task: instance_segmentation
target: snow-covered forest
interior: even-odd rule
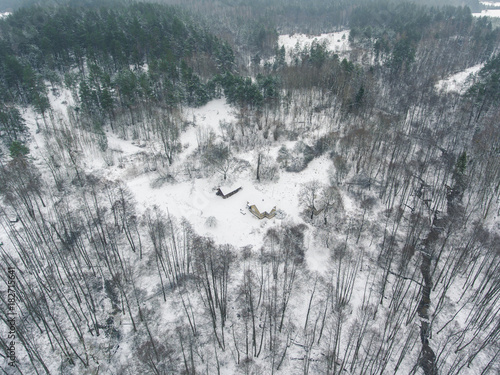
[[[497,20],[481,15],[494,14],[500,4],[476,1],[296,0],[169,0],[141,1],[109,0],[0,2],[0,369],[7,374],[499,374],[500,368],[500,31]]]

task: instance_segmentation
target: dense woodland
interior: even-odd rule
[[[499,374],[500,367],[500,31],[487,19],[470,15],[480,4],[373,1],[181,1],[132,2],[107,0],[26,5],[0,21],[0,240],[0,321],[0,365],[5,374],[259,374]],[[298,200],[302,215],[262,230],[261,243],[241,248],[197,233],[189,217],[176,217],[157,206],[139,208],[126,180],[116,180],[87,166],[89,153],[110,167],[123,164],[108,146],[109,135],[159,147],[142,152],[140,174],[154,176],[155,188],[168,189],[182,181],[217,177],[222,182],[249,170],[256,184],[278,184],[281,175],[304,172],[313,161],[324,157],[332,163],[328,183],[302,180]],[[221,123],[222,138],[200,132],[197,149],[184,159],[181,134],[195,125],[182,113],[224,97],[236,114],[237,122]],[[278,34],[296,32],[323,33],[349,29],[349,51],[340,57],[318,41],[288,53],[278,45]],[[7,279],[9,267],[17,269],[17,368],[9,366]],[[477,64],[484,64],[467,90],[458,92],[435,89],[438,81]],[[328,272],[316,272],[306,260],[314,247],[328,251]],[[76,104],[68,107],[67,120],[50,102],[67,89]],[[32,147],[34,136],[44,140],[43,153]],[[278,158],[272,158],[263,150],[279,146]],[[243,160],[241,154],[255,153],[254,164]]]

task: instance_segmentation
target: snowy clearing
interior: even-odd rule
[[[485,10],[482,10],[481,13],[473,13],[471,14],[475,17],[490,17],[499,18],[500,16],[500,9],[489,9]]]
[[[292,173],[281,171],[280,180],[274,183],[257,183],[252,168],[230,175],[228,181],[223,181],[218,173],[208,179],[198,179],[163,185],[161,188],[152,188],[151,183],[158,177],[155,173],[143,174],[131,179],[127,179],[126,170],[115,169],[112,174],[114,178],[126,180],[137,201],[140,211],[157,206],[178,218],[187,217],[198,234],[213,238],[215,242],[221,244],[228,243],[238,247],[252,245],[254,249],[258,249],[262,242],[263,235],[267,229],[283,222],[301,223],[298,196],[303,183],[313,180],[328,183],[328,171],[333,163],[326,156],[313,160],[305,170],[299,173]],[[212,101],[203,107],[186,109],[184,116],[196,126],[189,126],[181,136],[183,151],[173,166],[179,166],[188,159],[198,146],[199,138],[210,132],[217,137],[221,137],[220,123],[235,121],[234,110],[222,99]],[[261,212],[265,211],[270,212],[275,206],[279,213],[275,218],[259,220],[249,212],[247,205],[255,205]],[[225,194],[242,186],[241,191],[226,200],[215,194],[219,186]],[[257,150],[234,156],[252,163],[257,159]],[[269,155],[276,157],[280,145],[268,150]],[[323,271],[321,262],[311,261],[316,270]],[[214,226],[207,226],[207,220],[213,217],[216,221]],[[127,149],[127,145],[121,145],[122,149]],[[144,151],[138,148],[136,152]]]
[[[183,115],[189,125],[180,136],[182,151],[176,158],[171,170],[175,179],[174,183],[165,183],[160,187],[152,187],[159,177],[157,172],[145,172],[143,163],[145,155],[159,147],[153,142],[143,142],[123,139],[111,132],[106,132],[108,147],[107,154],[114,161],[107,166],[105,154],[92,148],[82,147],[84,169],[89,173],[93,173],[113,181],[123,181],[133,194],[141,214],[155,206],[175,217],[188,219],[197,233],[212,238],[216,243],[223,244],[228,243],[237,247],[252,246],[256,251],[262,244],[263,236],[268,229],[282,223],[300,224],[304,222],[300,216],[301,210],[298,197],[304,183],[315,180],[328,185],[328,174],[334,163],[326,156],[315,158],[303,172],[294,173],[281,170],[279,181],[260,183],[256,181],[254,168],[248,168],[229,174],[227,182],[223,180],[220,174],[215,174],[209,178],[188,180],[184,174],[184,165],[200,145],[201,140],[211,135],[217,139],[222,138],[221,123],[236,122],[236,117],[233,109],[223,98],[214,100],[199,108],[184,108]],[[43,122],[30,108],[24,114],[31,136],[31,145],[32,155],[39,160],[37,164],[42,168],[47,140],[39,130]],[[55,92],[49,89],[49,97],[53,110],[53,116],[58,119],[60,124],[67,124],[69,120],[68,112],[74,104],[70,90],[63,89]],[[311,269],[325,273],[325,253],[319,246],[314,246],[310,237],[309,242],[314,249],[306,259]],[[272,219],[259,219],[253,216],[248,209],[248,205],[254,205],[262,212],[269,212],[275,207],[279,214]],[[255,164],[258,149],[234,155],[239,159]],[[226,200],[215,194],[219,186],[225,194],[242,186],[241,191]],[[277,144],[264,152],[270,157],[275,159],[282,144]],[[287,148],[292,149],[297,142],[283,142]],[[215,218],[215,225],[207,225],[208,218]],[[344,196],[344,202],[349,203],[349,198]],[[347,211],[355,209],[348,204]]]
[[[230,192],[237,188],[242,187],[241,191],[227,199],[223,199],[215,194],[219,186],[217,176],[211,180],[199,179],[189,182],[184,182],[155,189],[150,187],[150,176],[143,175],[127,182],[129,188],[133,191],[141,209],[145,209],[156,205],[176,217],[188,217],[198,234],[211,237],[218,243],[229,243],[239,247],[250,245],[257,247],[261,242],[263,234],[268,228],[281,222],[281,218],[265,219],[259,220],[248,211],[247,204],[254,205],[261,211],[271,211],[274,207],[282,213],[280,217],[287,221],[300,222],[298,204],[298,194],[301,188],[301,183],[316,179],[323,181],[327,179],[327,172],[330,161],[325,158],[320,158],[313,161],[307,169],[300,173],[284,173],[277,184],[259,184],[253,181],[250,176],[242,176],[229,184],[221,187],[224,193]],[[215,217],[217,225],[213,227],[207,227],[206,222],[209,217]]]
[[[344,31],[322,34],[318,36],[302,34],[298,34],[280,35],[278,41],[279,47],[284,46],[286,51],[286,62],[289,63],[292,61],[291,54],[293,50],[297,48],[301,51],[304,47],[309,46],[315,41],[321,44],[325,43],[327,50],[342,55],[347,53],[350,49],[348,38],[349,38],[349,30],[344,30]]]
[[[494,2],[484,1],[480,1],[480,4],[487,6],[498,7],[500,7],[500,2]]]
[[[189,155],[199,146],[200,138],[206,136],[212,133],[216,136],[220,136],[222,133],[221,124],[225,122],[232,122],[236,120],[236,118],[232,108],[225,103],[225,98],[213,100],[200,108],[186,108],[184,115],[187,121],[197,126],[191,126],[185,130],[181,137],[181,142],[184,150],[180,157],[180,158],[184,158]]]
[[[454,74],[444,79],[439,81],[434,87],[439,91],[464,93],[473,83],[475,75],[481,70],[484,64],[478,64],[478,65],[468,68],[463,71]]]

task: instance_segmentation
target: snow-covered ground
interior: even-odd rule
[[[230,243],[238,247],[249,245],[258,245],[262,239],[262,235],[266,229],[284,220],[299,221],[298,195],[303,183],[315,179],[326,182],[327,178],[327,172],[330,161],[325,158],[320,158],[313,161],[307,169],[298,174],[283,173],[278,183],[259,184],[253,181],[250,175],[246,174],[221,187],[222,191],[226,194],[237,188],[242,187],[241,191],[227,199],[223,199],[215,194],[220,182],[219,175],[211,179],[198,179],[188,182],[183,182],[156,189],[150,187],[151,179],[155,176],[143,175],[127,182],[128,186],[134,193],[139,203],[139,207],[146,208],[154,204],[177,217],[185,217],[189,219],[198,233],[212,237],[217,243]],[[274,207],[283,212],[277,218],[258,220],[247,209],[247,203],[251,205],[255,204],[260,211],[271,211]],[[215,228],[206,227],[207,218],[214,216],[218,222]]]
[[[300,214],[299,195],[304,183],[314,180],[327,184],[332,163],[327,156],[316,158],[301,173],[290,173],[280,169],[279,181],[260,183],[256,181],[254,167],[259,149],[237,153],[236,157],[250,163],[251,167],[229,174],[227,182],[218,174],[198,179],[186,177],[183,167],[195,153],[202,140],[211,132],[216,139],[224,134],[220,123],[237,121],[235,111],[224,99],[214,100],[200,108],[185,108],[181,116],[189,125],[181,134],[182,151],[171,166],[176,182],[166,183],[159,187],[153,187],[152,183],[158,178],[158,172],[148,172],[143,169],[144,155],[155,147],[154,141],[136,141],[122,138],[107,131],[108,148],[116,159],[118,154],[122,162],[107,164],[103,158],[103,153],[83,148],[82,163],[86,171],[116,181],[123,181],[134,195],[139,215],[155,206],[177,218],[186,217],[198,234],[210,237],[218,244],[229,243],[238,248],[251,245],[256,252],[260,247],[267,229],[285,223],[303,223]],[[359,265],[352,263],[352,269],[356,271],[350,307],[353,314],[345,319],[355,319],[364,301],[366,288],[376,288],[375,281],[379,270],[374,262],[370,261],[372,252],[375,247],[370,238],[360,235],[360,240],[349,244],[353,254],[363,253],[367,258]],[[326,278],[338,276],[332,268],[331,255],[333,250],[324,248],[314,236],[312,230],[308,230],[305,238],[307,271],[317,272]],[[30,147],[31,153],[42,166],[46,140],[37,123],[41,121],[31,109],[23,113],[32,136]],[[49,93],[54,118],[61,124],[69,122],[68,110],[73,104],[72,94],[67,89]],[[440,81],[436,86],[437,90],[460,91],[466,88],[470,75],[478,72],[482,65],[478,65]],[[307,304],[313,282],[302,288],[308,293],[297,297],[291,308],[291,317],[298,326],[302,326],[308,313]],[[306,355],[303,345],[293,338],[288,355],[290,369],[301,368],[293,361]],[[145,274],[138,283],[146,292],[148,296],[154,296],[160,283],[154,274]],[[260,211],[271,211],[275,206],[279,213],[275,218],[259,220],[247,210],[247,204],[255,204]],[[358,209],[356,203],[346,191],[341,191],[347,223]],[[173,323],[176,319],[176,307],[169,301],[163,305],[162,323]],[[400,373],[409,373],[418,355],[414,353],[407,357],[400,367]],[[368,223],[376,223],[384,207],[376,207],[364,217]],[[128,341],[124,339],[119,354],[124,356],[122,363],[127,363],[131,349]],[[219,186],[225,194],[241,186],[241,191],[228,199],[223,199],[215,194]],[[275,159],[282,144],[275,144],[266,151],[271,158]],[[321,357],[322,351],[316,346],[309,355],[313,362]],[[463,313],[454,319],[457,325],[464,326],[467,312],[465,308]],[[388,276],[388,289],[396,284],[394,276]],[[450,295],[450,304],[458,299],[459,290]],[[407,330],[416,328],[411,325],[402,328],[402,337],[407,335]],[[214,217],[217,225],[207,226],[207,219]],[[227,365],[225,373],[235,373],[233,365]],[[126,314],[119,316],[125,327],[128,320]],[[285,143],[288,149],[293,149],[295,142],[290,141]],[[348,42],[348,33],[338,39]],[[433,345],[443,337],[436,334]],[[380,307],[380,318],[385,312],[384,307]],[[450,318],[454,311],[450,310],[445,316]],[[316,305],[321,297],[314,297]],[[357,236],[354,228],[352,237]],[[240,279],[239,274],[233,278]],[[230,319],[238,320],[232,315]]]
[[[325,43],[327,50],[341,55],[345,54],[350,50],[348,38],[349,38],[349,30],[344,30],[344,31],[322,34],[318,36],[302,34],[298,34],[280,35],[278,41],[279,47],[284,46],[286,53],[286,62],[289,63],[292,61],[291,54],[292,51],[297,48],[301,50],[305,47],[310,45],[315,41],[321,44]]]
[[[490,17],[499,18],[500,16],[500,9],[485,9],[487,10],[483,10],[479,13],[472,13],[473,16],[478,17]]]
[[[151,188],[151,182],[158,177],[153,173],[140,175],[125,182],[134,194],[138,203],[139,210],[145,210],[155,205],[175,216],[188,218],[197,233],[211,237],[219,244],[229,243],[239,247],[250,245],[257,249],[260,245],[264,234],[267,229],[282,222],[301,222],[298,196],[304,182],[315,180],[328,183],[328,171],[332,161],[325,157],[314,159],[305,170],[299,173],[289,173],[282,170],[278,183],[258,183],[255,179],[253,167],[236,174],[229,174],[227,182],[223,180],[218,173],[207,179],[199,179],[164,185],[160,188]],[[190,126],[181,136],[183,151],[174,164],[174,168],[188,159],[198,146],[199,137],[204,133],[211,132],[217,137],[221,136],[220,122],[236,120],[233,110],[223,99],[215,100],[200,108],[186,109],[185,118],[196,126]],[[275,218],[259,220],[248,211],[247,204],[256,205],[259,210],[270,212],[275,206],[279,213]],[[257,158],[257,150],[235,156],[254,165]],[[226,200],[215,194],[218,187],[226,194],[237,188],[242,187],[241,191]],[[207,227],[207,220],[213,216],[216,220],[216,227]],[[280,145],[268,150],[269,155],[276,156]],[[125,180],[125,176],[114,175],[117,177]],[[121,149],[127,149],[125,144]],[[137,152],[144,151],[138,148]]]
[[[487,6],[496,7],[500,7],[500,2],[481,1],[480,0],[480,4]]]
[[[171,170],[175,172],[176,183],[166,183],[159,187],[152,187],[153,183],[159,177],[157,172],[144,172],[144,154],[159,147],[152,142],[143,142],[123,139],[110,131],[106,132],[108,147],[108,153],[114,161],[108,165],[104,159],[105,154],[93,148],[82,147],[81,152],[83,157],[82,164],[87,173],[93,173],[114,181],[123,181],[133,193],[140,214],[155,206],[175,217],[188,219],[197,233],[213,238],[215,242],[221,244],[228,243],[238,247],[252,245],[255,250],[259,248],[267,229],[283,222],[304,223],[300,216],[299,193],[304,183],[314,180],[327,184],[329,169],[333,166],[331,161],[327,156],[314,159],[301,173],[293,173],[280,170],[279,181],[260,183],[256,181],[254,167],[256,163],[258,150],[236,154],[237,158],[247,161],[251,166],[241,171],[228,174],[228,180],[224,181],[221,175],[216,173],[208,178],[198,179],[190,179],[185,176],[183,167],[199,146],[202,139],[210,134],[217,138],[222,137],[221,123],[237,121],[234,110],[223,98],[215,100],[200,108],[185,108],[182,116],[190,124],[181,135],[182,154],[177,155]],[[30,154],[37,159],[37,163],[43,168],[46,138],[38,129],[43,126],[42,119],[31,110],[27,110],[23,114],[31,134]],[[49,95],[54,117],[61,124],[68,124],[69,120],[68,111],[74,104],[70,90],[60,90],[55,93],[49,90]],[[254,205],[261,211],[271,211],[275,206],[279,213],[275,218],[259,220],[250,213],[247,204]],[[315,271],[326,271],[323,259],[326,255],[316,248],[315,255],[307,261]],[[226,200],[215,194],[219,186],[225,194],[241,186],[241,191]],[[276,159],[281,143],[264,152],[272,159]],[[208,226],[206,220],[211,217],[216,218],[216,226]],[[288,149],[292,149],[296,142],[284,142]]]
[[[485,17],[483,16],[490,17],[496,17],[496,18],[500,17],[500,9],[486,9],[484,10],[483,10],[479,13],[472,13],[473,16],[478,17]],[[500,2],[490,1],[480,1],[480,5],[481,4],[487,7],[498,8],[500,8]]]
[[[463,71],[454,74],[440,81],[436,84],[435,88],[439,91],[443,90],[447,92],[454,92],[463,93],[473,84],[475,75],[480,71],[484,64],[479,64],[472,67],[468,68]]]
[[[4,18],[10,15],[12,13],[8,12],[3,12],[5,13],[0,13],[0,19]]]
[[[184,114],[187,121],[195,125],[188,128],[181,136],[181,140],[184,150],[180,157],[182,159],[191,154],[198,146],[202,138],[212,133],[217,137],[222,135],[221,123],[226,122],[232,122],[236,121],[235,115],[230,107],[226,103],[225,98],[212,100],[212,101],[206,105],[199,108],[186,108]]]

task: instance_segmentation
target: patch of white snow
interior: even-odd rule
[[[476,74],[480,71],[484,64],[478,64],[478,65],[465,69],[465,70],[452,75],[438,82],[435,87],[439,91],[443,90],[446,92],[453,92],[464,93],[473,83],[474,78]]]
[[[480,1],[480,4],[487,6],[498,7],[500,7],[500,2],[494,2],[484,1]]]
[[[345,54],[350,50],[349,41],[349,30],[344,30],[344,31],[322,34],[318,36],[315,36],[303,34],[280,35],[278,41],[279,47],[284,46],[286,53],[286,62],[289,63],[292,61],[291,54],[293,50],[298,46],[301,50],[310,45],[315,41],[321,44],[325,43],[327,50],[341,55]]]
[[[477,17],[488,17],[499,18],[500,16],[500,9],[485,9],[487,10],[483,10],[479,13],[472,13],[472,16]]]

